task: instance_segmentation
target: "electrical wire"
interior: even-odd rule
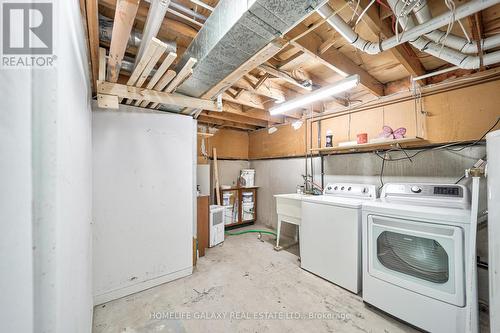
[[[413,163],[412,159],[418,155],[424,152],[433,151],[444,149],[455,152],[461,151],[466,148],[471,147],[478,144],[490,132],[500,123],[500,117],[498,117],[495,123],[478,139],[471,143],[456,149],[452,149],[448,148],[459,145],[463,145],[466,141],[457,142],[444,145],[436,147],[425,149],[420,150],[410,156],[403,148],[399,147],[390,149],[385,151],[383,156],[377,151],[374,152],[376,156],[382,159],[381,172],[380,170],[379,177],[381,185],[379,188],[379,190],[384,186],[383,177],[385,166],[385,162],[393,162],[405,160],[408,160]],[[393,151],[397,151],[405,153],[405,157],[397,158],[394,159],[386,157],[388,153]],[[455,182],[455,184],[459,183],[466,176],[463,176]]]

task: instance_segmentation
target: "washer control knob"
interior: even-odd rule
[[[368,192],[368,188],[367,187],[363,187],[365,188],[362,188],[362,193],[364,194]]]
[[[341,188],[342,192],[345,188],[343,185]]]
[[[421,193],[422,191],[422,189],[420,187],[416,186],[412,186],[411,189],[412,192],[415,193]]]
[[[350,191],[351,191],[352,188],[350,187],[349,186],[347,190]]]
[[[333,187],[329,186],[328,185],[327,190],[331,191],[329,190],[332,190],[332,188]]]
[[[335,186],[334,189],[335,191],[338,190],[338,186]]]

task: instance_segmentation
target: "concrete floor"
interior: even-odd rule
[[[193,275],[96,307],[94,311],[93,332],[191,332],[333,332],[415,332],[415,330],[364,305],[361,298],[301,269],[296,255],[286,251],[277,252],[273,250],[270,236],[263,236],[269,239],[265,242],[258,241],[255,233],[228,237],[222,245],[208,250],[206,256],[200,259]],[[324,318],[298,320],[296,316],[308,316],[310,314]],[[290,317],[283,320],[274,319],[281,315]],[[226,318],[215,318],[216,313]],[[267,319],[254,319],[254,316]]]

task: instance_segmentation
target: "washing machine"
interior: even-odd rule
[[[458,333],[465,331],[466,306],[469,299],[466,294],[466,277],[468,245],[470,218],[470,197],[467,188],[461,185],[449,184],[386,184],[381,191],[380,199],[363,204],[363,225],[362,229],[363,249],[363,301],[368,303],[404,321],[429,332]]]
[[[302,201],[302,217],[299,229],[299,240],[301,264],[302,268],[356,294],[361,290],[361,207],[364,202],[377,199],[376,185],[337,183],[333,183],[326,186],[322,196],[303,196]]]

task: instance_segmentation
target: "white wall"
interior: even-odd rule
[[[192,246],[195,190],[196,138],[196,123],[191,117],[161,112],[149,112],[135,107],[121,106],[119,111],[95,110],[93,116],[93,171],[94,261],[94,287],[95,303],[99,304],[114,299],[190,274],[192,270]]]
[[[470,168],[477,160],[485,155],[484,147],[467,148],[460,152],[451,152],[443,150],[423,153],[414,158],[412,162],[406,160],[395,162],[387,162],[384,169],[384,182],[442,182],[447,183],[456,181],[464,172],[465,168]],[[258,200],[258,221],[276,229],[277,219],[275,208],[275,201],[273,194],[294,193],[297,185],[304,185],[301,175],[305,173],[305,158],[290,158],[286,159],[255,160],[250,162],[250,168],[256,169],[256,185],[260,186]],[[357,154],[344,154],[325,157],[325,184],[329,182],[344,182],[363,183],[380,185],[379,175],[381,170],[381,160],[373,153],[361,153]],[[313,162],[315,182],[320,185],[320,159],[316,157]],[[284,227],[284,234],[293,235],[294,228]],[[396,152],[392,152],[393,159],[404,155]],[[307,167],[310,171],[310,162]]]
[[[86,43],[82,26],[79,4],[73,1],[60,1],[55,7],[54,17],[55,27],[54,37],[56,64],[55,68],[42,70],[3,70],[0,77],[1,91],[1,151],[0,174],[2,187],[0,205],[2,227],[1,238],[1,274],[2,296],[0,314],[0,331],[8,332],[90,332],[92,321],[91,265],[91,160],[90,111],[89,76]]]

